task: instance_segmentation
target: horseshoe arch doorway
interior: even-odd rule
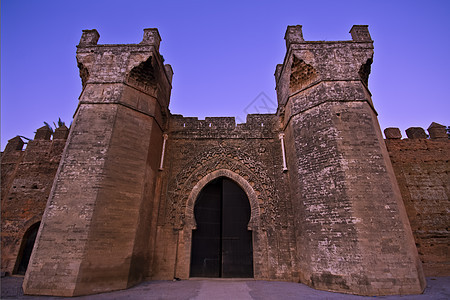
[[[238,184],[226,177],[219,177],[208,183],[201,191],[194,206],[194,215],[197,225],[196,229],[192,233],[192,241],[190,271],[190,277],[211,277],[234,278],[253,278],[253,256],[252,233],[247,227],[251,216],[251,209],[247,195]]]

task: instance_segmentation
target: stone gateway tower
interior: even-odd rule
[[[202,120],[169,113],[169,104],[173,71],[170,65],[165,65],[159,51],[160,37],[157,29],[145,29],[142,43],[126,45],[98,45],[99,33],[95,30],[84,30],[78,46],[77,59],[83,88],[80,99],[42,219],[24,281],[24,293],[38,295],[77,296],[127,288],[143,280],[200,277],[236,277],[301,282],[318,289],[365,295],[421,293],[425,286],[424,275],[390,159],[379,127],[368,84],[373,54],[373,42],[366,26],[352,26],[352,40],[333,42],[303,41],[302,26],[288,26],[285,37],[287,50],[283,64],[277,66],[275,75],[278,103],[277,113],[248,115],[246,124],[236,124],[234,118],[219,117]]]

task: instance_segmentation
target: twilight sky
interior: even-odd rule
[[[158,28],[162,39],[160,50],[167,64],[171,64],[174,71],[173,86],[170,108],[172,113],[203,118],[207,116],[236,116],[238,123],[245,121],[245,113],[268,112],[264,105],[275,112],[276,100],[274,74],[276,64],[282,63],[286,51],[283,36],[288,25],[303,25],[304,40],[351,40],[349,31],[353,24],[367,24],[375,46],[374,60],[369,85],[382,129],[389,127],[399,127],[406,138],[404,130],[413,126],[428,128],[432,121],[450,126],[450,101],[447,90],[450,84],[450,0],[402,1],[398,0],[356,1],[347,0],[287,1],[222,1],[78,0],[2,0],[1,5],[1,150],[5,147],[7,141],[17,135],[33,138],[35,130],[47,122],[51,124],[60,118],[70,125],[81,90],[81,81],[79,77],[75,54],[83,29],[97,29],[100,34],[99,44],[116,44],[139,43],[142,39],[144,28]]]

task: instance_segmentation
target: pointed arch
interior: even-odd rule
[[[194,206],[199,194],[206,185],[213,180],[220,177],[226,177],[232,180],[238,184],[244,191],[246,193],[250,203],[251,211],[251,217],[248,226],[248,230],[256,230],[259,224],[260,215],[258,202],[258,198],[250,183],[238,174],[232,171],[225,169],[219,169],[208,174],[198,181],[198,182],[193,188],[188,198],[185,214],[185,222],[186,229],[191,230],[196,228],[196,224],[194,214]]]

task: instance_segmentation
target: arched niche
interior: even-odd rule
[[[23,237],[17,258],[13,273],[20,275],[25,275],[36,239],[40,224],[40,222],[36,222],[28,228]]]

